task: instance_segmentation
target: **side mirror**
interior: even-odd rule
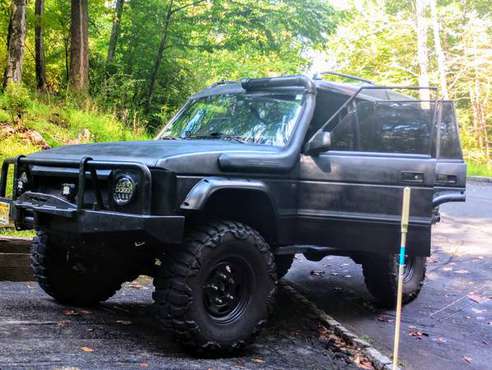
[[[306,144],[304,150],[305,153],[311,155],[315,155],[328,150],[331,145],[331,133],[322,131],[315,134]]]

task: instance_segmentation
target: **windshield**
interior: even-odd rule
[[[240,142],[279,146],[285,146],[289,141],[301,110],[304,95],[284,94],[275,95],[243,94],[225,94],[206,97],[195,100],[169,125],[165,128],[160,136],[161,139],[207,139],[232,140]]]

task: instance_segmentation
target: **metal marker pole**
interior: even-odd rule
[[[404,268],[406,248],[406,238],[408,230],[411,188],[405,186],[403,193],[402,215],[401,220],[401,242],[399,263],[398,280],[397,301],[395,325],[394,343],[393,362],[393,370],[398,369],[398,355],[399,349],[400,329],[402,305],[403,283]]]

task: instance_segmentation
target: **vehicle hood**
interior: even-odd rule
[[[216,161],[213,165],[217,165],[217,158],[224,153],[258,153],[259,158],[265,153],[278,153],[281,148],[257,144],[249,144],[219,140],[148,140],[150,141],[105,143],[63,146],[32,154],[28,158],[37,159],[60,159],[78,161],[84,156],[88,156],[95,160],[114,161],[127,161],[139,162],[151,167],[161,167],[179,171],[175,167],[177,163],[187,162],[188,169],[192,159],[200,159],[197,163]]]

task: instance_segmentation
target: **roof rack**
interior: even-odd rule
[[[321,76],[326,75],[332,75],[345,78],[363,82],[373,85],[376,85],[373,81],[365,79],[350,75],[337,72],[333,71],[327,71],[323,72],[317,73],[313,76],[313,79],[317,80],[321,80]]]

